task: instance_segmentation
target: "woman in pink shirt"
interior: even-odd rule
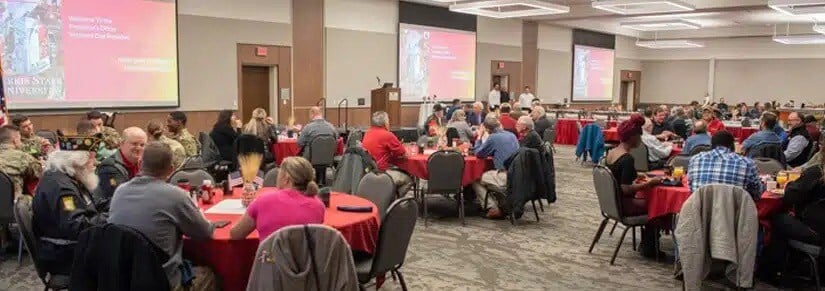
[[[261,240],[266,239],[269,235],[286,226],[306,224],[320,224],[324,221],[325,206],[316,196],[318,192],[318,186],[314,180],[315,176],[314,169],[308,161],[301,157],[290,157],[283,160],[277,178],[278,190],[260,193],[256,199],[250,204],[241,220],[231,229],[230,234],[231,239],[245,239],[253,230],[257,229]]]

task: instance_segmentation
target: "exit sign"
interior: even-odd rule
[[[268,48],[266,47],[256,47],[256,48],[255,52],[256,56],[263,57],[267,56],[268,52]]]

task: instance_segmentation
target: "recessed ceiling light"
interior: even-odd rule
[[[647,21],[625,22],[619,23],[623,27],[641,31],[660,31],[677,30],[698,29],[702,26],[696,23],[681,19],[675,20]]]
[[[823,34],[825,34],[825,25],[823,25],[816,24],[813,28],[814,31]]]
[[[637,40],[636,45],[640,47],[645,47],[653,49],[658,49],[681,48],[700,48],[704,47],[704,43],[690,40],[681,40],[677,39],[675,40],[649,40],[647,41]]]
[[[795,45],[814,44],[825,44],[825,35],[821,34],[807,34],[803,35],[779,35],[773,37],[773,41],[785,44]]]
[[[560,5],[541,0],[490,0],[488,1],[483,1],[453,4],[449,6],[450,11],[477,15],[495,18],[510,18],[569,13],[570,9],[568,6]]]
[[[609,11],[614,13],[623,14],[657,13],[668,12],[674,12],[691,11],[695,10],[695,7],[689,3],[678,0],[606,0],[604,1],[595,1],[591,4],[593,8]]]
[[[789,15],[797,16],[802,15],[816,15],[821,14],[825,15],[825,0],[771,0],[767,3],[769,7],[779,12]]]

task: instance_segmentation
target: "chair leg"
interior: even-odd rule
[[[22,262],[23,256],[22,258],[23,246],[23,238],[22,229],[18,241],[19,241],[18,246],[18,265],[21,266],[22,266]],[[19,225],[18,228],[20,228]]]
[[[543,212],[545,211],[544,209],[542,200],[539,198],[538,200],[541,211]]]
[[[459,190],[458,194],[459,196],[459,214],[462,226],[466,226],[465,219],[464,199],[463,193],[462,192],[464,191]]]
[[[600,238],[609,220],[608,218],[604,218],[600,224],[600,225],[594,238],[588,251],[588,253],[592,253],[593,248]]]
[[[610,236],[612,236],[614,231],[615,231],[616,227],[617,227],[618,221],[614,222],[614,224],[610,232],[609,233]]]
[[[625,228],[617,245],[612,256],[610,263],[610,265],[614,265],[615,260],[618,252],[620,249],[627,232],[631,227],[625,227]]]
[[[425,228],[428,227],[428,210],[426,200],[426,195],[423,193],[422,192],[421,199],[423,206],[424,212]]]
[[[816,286],[816,290],[819,291],[821,290],[820,280],[818,272],[818,264],[816,258],[816,257],[806,253],[807,256],[810,261],[811,270],[813,274],[815,280]]]
[[[539,214],[537,209],[536,206],[535,200],[530,201],[532,202],[533,211],[535,215],[537,222],[540,222]]]
[[[401,286],[403,291],[407,291],[408,290],[402,273],[401,274],[400,270],[396,270],[395,272],[397,273],[399,280]]]

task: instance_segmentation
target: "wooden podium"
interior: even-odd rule
[[[387,112],[390,120],[390,127],[398,127],[401,123],[400,119],[401,117],[401,95],[400,88],[378,88],[371,91],[371,114],[377,111],[383,111]]]

